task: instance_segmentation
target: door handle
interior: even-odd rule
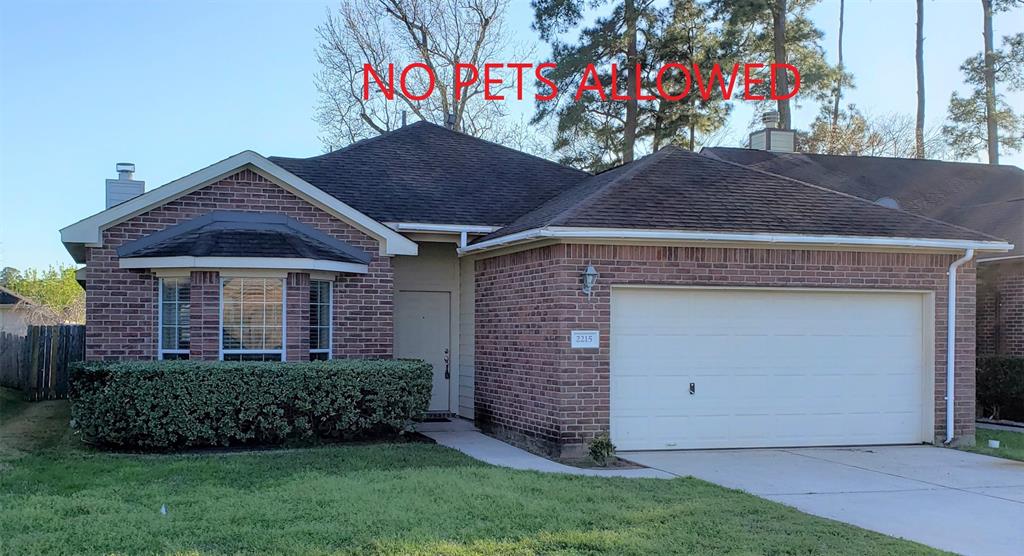
[[[695,384],[696,383],[693,382],[689,383],[689,393],[690,395],[694,395],[695,393]]]
[[[451,376],[450,375],[450,360],[449,349],[446,348],[444,351],[445,375],[444,375],[446,380],[450,380]]]

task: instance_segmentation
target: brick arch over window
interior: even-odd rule
[[[284,189],[253,170],[247,169],[102,231],[103,247],[88,247],[86,255],[87,303],[87,359],[152,359],[157,355],[157,301],[158,280],[152,272],[119,268],[116,250],[121,245],[182,222],[218,210],[272,212],[284,214],[373,255],[365,275],[340,275],[334,284],[334,356],[389,357],[392,353],[393,273],[390,257],[380,255],[377,240]]]

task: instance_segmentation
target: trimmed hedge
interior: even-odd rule
[[[1024,422],[1024,357],[1015,357],[994,356],[977,358],[976,392],[979,411],[982,416]]]
[[[311,362],[245,362],[155,361],[80,363],[71,372],[72,420],[86,442],[107,447],[154,450],[207,446],[276,444],[295,439],[352,439],[400,432],[428,408],[432,385],[432,367],[419,360],[335,360]]]

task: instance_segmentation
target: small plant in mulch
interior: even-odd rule
[[[611,441],[609,435],[605,433],[597,436],[590,441],[589,446],[589,454],[596,464],[602,467],[606,466],[613,457],[616,449],[615,445]]]

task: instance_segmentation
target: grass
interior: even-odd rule
[[[976,445],[966,450],[976,453],[1021,461],[1024,461],[1024,432],[1019,432],[978,428],[976,430]],[[988,447],[988,440],[999,440],[1001,444],[1001,448],[993,449]]]
[[[0,473],[0,554],[66,553],[193,554],[279,553],[284,554],[670,554],[899,554],[934,553],[925,547],[801,513],[787,507],[695,479],[637,480],[548,475],[493,467],[437,445],[412,443],[332,446],[256,453],[188,455],[121,455],[95,452],[75,446],[62,428],[48,435],[37,432],[19,455],[8,456]],[[32,408],[21,408],[13,418],[14,422]],[[51,406],[49,412],[64,416],[63,410]]]

